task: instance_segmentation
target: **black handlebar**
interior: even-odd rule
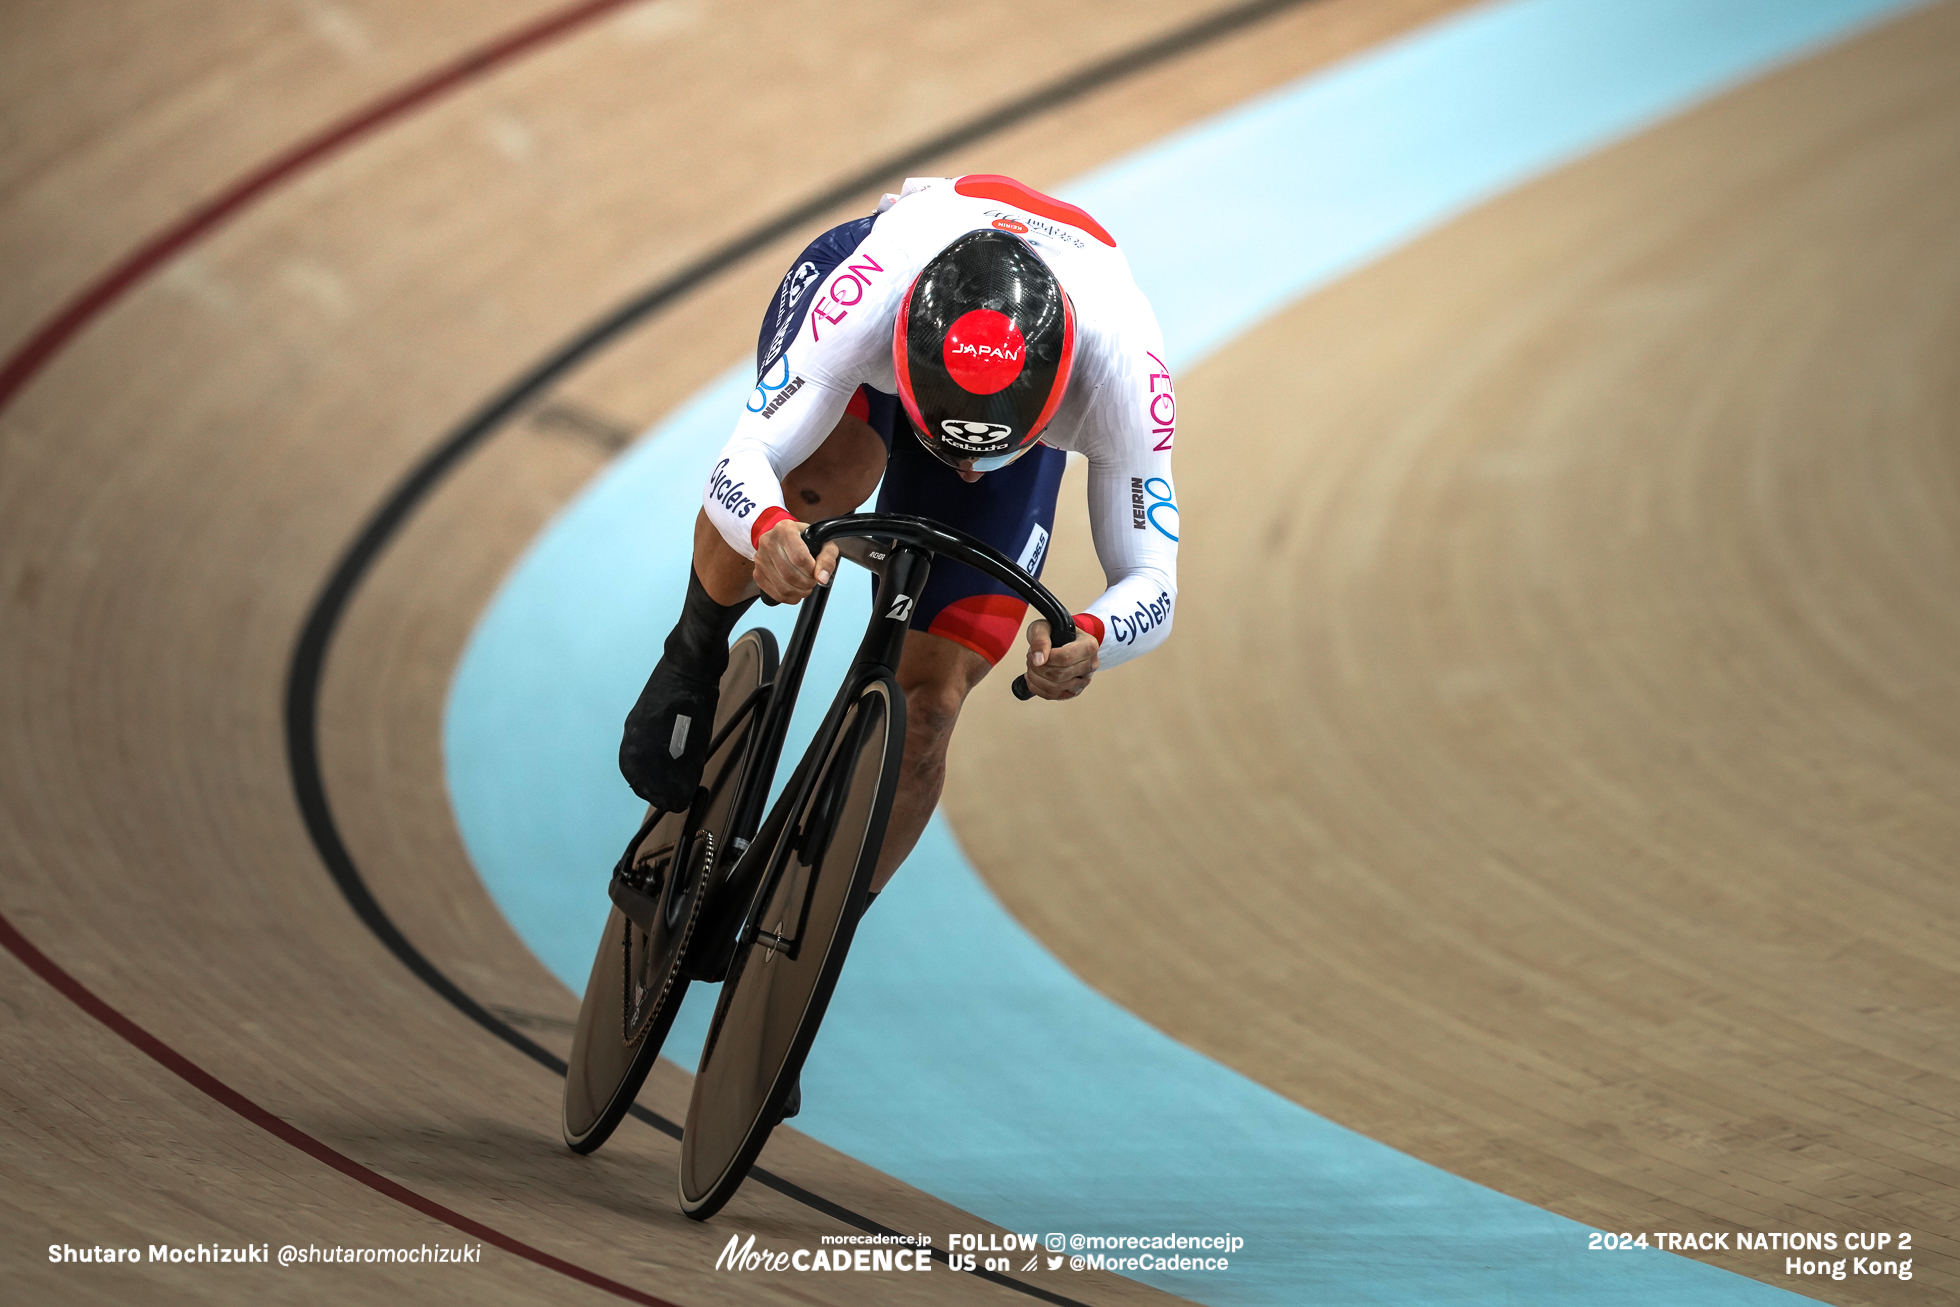
[[[925,518],[900,514],[861,513],[830,518],[809,527],[803,537],[814,555],[827,543],[844,538],[884,539],[954,559],[987,575],[1021,595],[1051,627],[1051,638],[1056,647],[1073,642],[1077,632],[1069,612],[1041,583],[987,543],[959,530]],[[1034,697],[1023,676],[1017,676],[1011,687],[1016,698],[1024,701]]]

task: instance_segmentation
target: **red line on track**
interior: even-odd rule
[[[536,47],[635,0],[585,0],[549,14],[416,79],[276,155],[144,242],[76,295],[0,365],[0,411],[81,330],[159,266],[272,189],[346,145]]]
[[[4,409],[18,393],[75,335],[163,263],[291,177],[360,138],[531,50],[633,0],[586,0],[557,11],[422,76],[273,157],[144,242],[79,292],[0,366],[0,411]],[[199,1067],[103,1001],[34,946],[0,914],[0,943],[56,990],[149,1057],[219,1103],[288,1144],[391,1199],[477,1239],[577,1281],[632,1302],[658,1307],[675,1305],[554,1256],[441,1205],[360,1164],[268,1111]]]
[[[0,943],[47,983],[136,1048],[202,1092],[279,1139],[387,1197],[491,1245],[587,1285],[649,1307],[671,1307],[675,1305],[554,1256],[445,1207],[364,1166],[280,1118],[217,1079],[109,1005],[29,942],[4,916],[0,914]]]

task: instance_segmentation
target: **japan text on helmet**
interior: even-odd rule
[[[896,320],[893,345],[899,395],[919,439],[941,460],[958,468],[985,473],[1006,466],[1031,448],[1055,415],[1067,387],[1074,353],[1074,322],[1071,302],[1047,265],[1025,241],[1002,230],[981,229],[960,237],[927,262],[907,291]]]

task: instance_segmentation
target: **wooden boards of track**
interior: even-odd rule
[[[975,698],[946,794],[962,842],[1019,917],[1084,978],[1167,1031],[1333,1119],[1471,1178],[1610,1230],[1914,1230],[1920,1259],[1911,1284],[1804,1282],[1833,1301],[1924,1301],[1954,1286],[1956,1060],[1945,1014],[1955,977],[1953,855],[1960,847],[1959,468],[1951,435],[1960,411],[1960,6],[1940,5],[1870,33],[1507,196],[1286,313],[1179,381],[1183,541],[1178,635],[1163,652],[1109,677],[1068,716]],[[1086,531],[1060,530],[1052,580],[1094,590]],[[1776,1279],[1776,1258],[1716,1255],[1722,1265]]]
[[[359,924],[327,877],[294,809],[280,708],[298,627],[338,554],[394,481],[449,427],[546,350],[633,290],[884,150],[962,119],[973,103],[920,53],[958,54],[995,95],[1007,96],[1204,12],[1191,3],[1055,12],[1034,50],[987,41],[1000,10],[725,6],[663,1],[632,7],[336,156],[172,260],[75,339],[0,418],[0,713],[5,915],[108,1003],[281,1119],[417,1192],[606,1275],[696,1304],[755,1297],[707,1270],[722,1239],[673,1212],[671,1141],[642,1128],[588,1162],[567,1158],[554,1138],[558,1082],[437,999]],[[787,247],[708,288],[535,411],[402,532],[347,618],[328,666],[322,725],[328,788],[351,849],[384,906],[437,964],[547,1045],[561,1035],[570,1000],[524,952],[470,876],[449,823],[437,749],[442,690],[462,639],[509,559],[629,432],[740,353]],[[23,276],[7,306],[9,341],[20,339],[112,257],[280,147],[527,16],[512,6],[417,10],[341,4],[283,27],[235,5],[157,18],[156,29],[55,14],[6,43],[27,72],[10,79],[16,188],[0,210]],[[9,959],[0,963],[16,1022],[4,1032],[11,1127],[0,1144],[16,1237],[4,1273],[39,1296],[265,1297],[259,1281],[168,1281],[124,1268],[81,1279],[32,1255],[36,1244],[283,1240],[370,1245],[451,1233],[262,1133],[116,1038]],[[1048,183],[1448,6],[1313,5],[944,162],[952,170],[984,163]],[[964,1229],[971,1219],[786,1131],[764,1161],[835,1201],[904,1227]],[[553,1273],[507,1258],[481,1279],[375,1271],[363,1292],[432,1301],[554,1300],[569,1290]],[[752,1186],[726,1218],[769,1239],[840,1227]],[[998,1298],[1001,1290],[953,1276],[895,1287],[922,1300]],[[1092,1302],[1153,1296],[1127,1281],[1080,1279],[1073,1292]],[[685,1084],[669,1069],[648,1100],[672,1116]]]

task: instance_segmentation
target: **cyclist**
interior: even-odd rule
[[[1045,559],[1067,450],[1086,456],[1091,527],[1108,588],[1077,617],[1077,639],[1056,649],[1045,620],[1029,625],[1025,675],[1034,694],[1055,701],[1080,695],[1096,672],[1155,648],[1171,629],[1178,527],[1171,467],[1176,403],[1156,321],[1114,241],[1088,213],[1001,176],[910,179],[873,214],[818,236],[784,278],[761,327],[755,386],[707,481],[683,612],[625,725],[619,767],[637,794],[663,811],[687,807],[700,781],[733,627],[759,593],[793,605],[835,575],[837,546],[812,557],[801,537],[802,524],[856,510],[883,478],[878,510],[929,516],[980,537],[1038,577]],[[913,613],[897,676],[907,702],[903,769],[872,891],[879,892],[916,842],[942,791],[947,746],[966,696],[1010,650],[1027,605],[973,568],[939,559]]]

